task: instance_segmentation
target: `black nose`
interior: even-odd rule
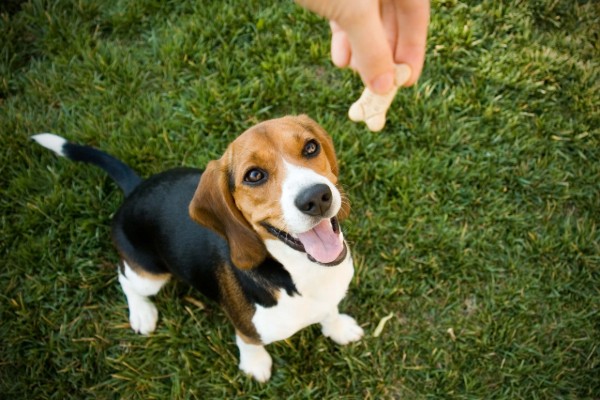
[[[311,216],[322,216],[330,209],[332,198],[332,193],[328,185],[324,184],[316,184],[302,191],[296,198],[294,202],[297,208],[304,213]]]

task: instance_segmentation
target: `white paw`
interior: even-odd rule
[[[262,346],[253,346],[257,348],[251,351],[241,352],[240,355],[240,362],[239,367],[242,371],[251,376],[256,380],[260,382],[265,382],[269,380],[271,376],[272,360],[271,356],[268,353]]]
[[[129,301],[129,316],[131,328],[137,333],[147,335],[155,330],[158,317],[158,312],[156,307],[149,299],[137,299],[133,301]]]
[[[345,314],[339,314],[335,319],[329,320],[322,324],[322,331],[324,335],[331,338],[335,342],[341,345],[345,345],[352,342],[357,341],[363,336],[364,332],[362,328],[357,323],[353,318]]]

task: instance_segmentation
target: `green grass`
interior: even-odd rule
[[[360,399],[600,399],[600,35],[600,9],[596,1],[433,1],[426,65],[418,85],[398,93],[385,132],[374,134],[347,120],[346,110],[363,89],[357,76],[330,66],[327,23],[289,2],[265,1],[31,0],[0,2],[0,210],[0,397],[4,399],[185,399],[189,398]],[[268,348],[274,359],[274,374],[269,384],[257,384],[238,371],[233,329],[217,306],[197,307],[185,297],[204,298],[177,283],[170,284],[155,298],[161,316],[156,334],[140,337],[128,329],[126,302],[117,283],[108,226],[123,196],[101,171],[62,160],[31,142],[29,135],[50,131],[109,151],[147,175],[178,165],[201,166],[220,155],[229,141],[255,122],[292,113],[308,113],[333,135],[339,154],[342,178],[354,209],[344,228],[355,255],[357,273],[341,308],[356,317],[367,333],[363,340],[347,347],[336,346],[313,327]],[[379,337],[372,335],[381,319],[392,314]]]

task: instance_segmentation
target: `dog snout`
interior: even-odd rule
[[[316,184],[302,191],[296,198],[294,203],[299,210],[303,213],[312,216],[324,216],[326,212],[330,209],[332,202],[332,192],[328,185],[324,184]]]

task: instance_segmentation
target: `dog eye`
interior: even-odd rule
[[[315,156],[319,154],[320,148],[319,144],[316,140],[312,139],[305,143],[302,154],[306,157],[310,158]]]
[[[244,177],[244,182],[250,184],[257,184],[261,183],[265,180],[267,176],[266,172],[258,168],[254,168],[252,169],[251,169],[247,172],[246,173]]]

